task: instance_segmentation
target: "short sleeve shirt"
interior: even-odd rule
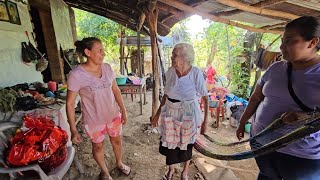
[[[186,75],[182,77],[179,78],[176,73],[176,69],[174,67],[170,67],[166,74],[166,79],[165,94],[169,96],[168,97],[172,99],[176,99],[182,101],[186,101],[198,99],[203,96],[207,96],[207,90],[205,84],[205,80],[202,72],[199,68],[195,67],[192,67],[191,71]]]
[[[102,74],[101,78],[97,78],[89,73],[80,65],[74,69],[69,73],[68,82],[68,89],[75,92],[79,92],[81,99],[81,103],[83,114],[83,119],[85,123],[89,125],[100,124],[107,124],[111,123],[114,118],[118,115],[119,109],[116,103],[114,95],[112,89],[112,83],[115,78],[115,74],[109,64],[102,64]]]
[[[279,118],[283,113],[287,112],[302,111],[289,94],[288,87],[287,69],[288,65],[287,61],[281,61],[275,63],[267,69],[264,75],[258,80],[257,84],[262,86],[262,92],[265,97],[258,107],[254,119],[251,132],[253,136],[258,133],[272,123],[274,119]],[[292,86],[295,93],[304,104],[311,108],[313,108],[320,105],[320,63],[303,70],[292,70]],[[284,153],[303,158],[310,159],[320,159],[320,132],[317,132],[285,147],[277,151]],[[274,132],[273,135],[278,135],[282,132]]]

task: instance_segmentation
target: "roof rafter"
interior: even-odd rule
[[[207,18],[216,22],[218,22],[230,25],[241,28],[246,29],[253,32],[266,33],[282,34],[282,31],[272,30],[263,29],[250,26],[238,23],[234,21],[229,21],[231,20],[226,19],[203,12],[192,7],[186,5],[178,1],[174,0],[159,0],[159,1],[168,5],[192,14],[197,14],[205,18]]]
[[[264,26],[260,28],[268,29],[270,30],[271,29],[282,28],[288,23],[286,22],[283,22],[279,23],[272,25]]]
[[[182,11],[176,9],[169,6],[164,5],[160,3],[158,3],[157,7],[159,4],[159,9],[163,8],[163,10],[165,9],[169,10],[168,12],[172,13],[170,14],[169,15],[162,18],[160,22],[164,22],[169,19],[173,17],[173,16],[177,16],[179,18],[183,16],[188,16],[190,15],[186,14]],[[198,0],[196,2],[190,3],[188,3],[186,4],[192,7],[195,7],[208,0]]]
[[[260,15],[264,15],[276,17],[284,18],[292,20],[301,17],[299,16],[294,14],[278,11],[269,9],[265,9],[260,7],[257,7],[249,6],[243,3],[239,2],[235,0],[215,0],[218,2],[225,5],[239,9],[243,11],[249,12]]]
[[[277,4],[278,4],[288,1],[286,0],[264,0],[266,1],[262,1],[251,5],[250,6],[254,7],[258,7],[263,8],[273,6]],[[220,16],[229,16],[237,14],[242,12],[244,11],[237,9],[235,9],[230,11],[226,11],[215,13],[213,13],[213,15]]]

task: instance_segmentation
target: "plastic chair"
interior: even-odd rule
[[[33,171],[37,172],[41,180],[61,180],[66,173],[70,167],[73,161],[75,154],[75,150],[73,146],[71,146],[67,147],[67,149],[68,153],[66,158],[65,161],[56,168],[47,174],[42,171],[41,167],[37,164],[29,165],[21,167],[14,168],[8,167],[8,166],[5,161],[5,155],[4,151],[8,148],[10,137],[11,139],[10,132],[11,131],[15,132],[17,129],[21,127],[21,124],[19,124],[11,122],[3,122],[5,123],[0,123],[0,166],[3,165],[0,168],[0,174],[9,174],[10,178],[11,179],[15,179],[19,177],[18,174],[25,171]]]
[[[225,118],[225,103],[224,103],[226,95],[229,93],[228,89],[221,87],[214,87],[210,92],[209,105],[209,109],[211,113],[211,117],[215,116],[216,118],[216,123],[214,127],[217,128],[219,128],[220,116],[221,115],[223,121]]]
[[[225,109],[224,100],[221,99],[216,101],[212,101],[218,104],[214,107],[210,106],[210,100],[209,103],[209,109],[211,113],[211,117],[215,116],[216,117],[216,121],[215,126],[212,127],[219,128],[220,116],[221,115],[223,121],[225,118]]]

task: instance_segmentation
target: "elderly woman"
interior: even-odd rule
[[[303,113],[305,106],[311,109],[320,105],[320,56],[317,52],[320,48],[320,20],[309,16],[305,16],[297,19],[287,24],[284,31],[280,48],[286,61],[275,62],[265,73],[257,83],[248,105],[240,120],[240,124],[237,130],[237,136],[240,140],[243,137],[245,125],[249,118],[254,114],[254,119],[252,123],[251,135],[255,135],[260,132],[270,124],[277,118],[282,117],[284,122],[293,123],[306,113]],[[320,132],[317,132],[286,146],[272,153],[255,158],[260,171],[258,179],[288,179],[292,180],[309,179],[320,179]],[[281,131],[275,131],[274,134],[281,134]],[[261,139],[258,143],[265,144]],[[291,89],[289,83],[291,80]],[[300,104],[297,99],[300,99]]]
[[[167,180],[171,180],[174,173],[174,164],[184,162],[184,168],[181,174],[181,180],[188,180],[188,168],[192,154],[192,149],[198,135],[205,132],[206,127],[208,107],[207,90],[205,84],[205,80],[202,72],[199,68],[192,66],[195,57],[192,45],[185,43],[180,43],[174,46],[171,59],[172,57],[173,66],[168,71],[166,75],[167,82],[165,88],[165,94],[162,99],[160,107],[151,122],[154,127],[157,126],[160,118],[160,135],[161,135],[159,152],[166,157],[166,164],[170,167],[162,179]],[[201,97],[203,101],[205,109],[204,117],[204,121],[202,121],[199,100]]]

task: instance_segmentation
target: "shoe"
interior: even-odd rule
[[[99,177],[101,180],[113,180],[111,176],[106,174],[102,172],[100,172]]]
[[[123,163],[121,167],[117,167],[122,173],[128,176],[128,174],[129,176],[131,172],[131,168],[128,166],[124,164]]]

